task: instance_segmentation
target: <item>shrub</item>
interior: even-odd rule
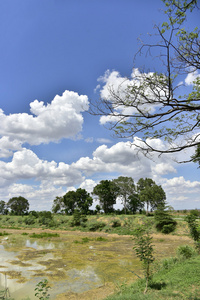
[[[111,226],[114,228],[119,227],[121,226],[121,222],[118,220],[114,220],[113,219],[112,224]]]
[[[155,212],[154,216],[156,224],[156,229],[161,232],[167,234],[174,231],[176,228],[177,223],[169,213],[166,209],[166,206],[164,205],[160,205]]]
[[[87,222],[87,218],[84,214],[83,216],[80,211],[76,210],[75,209],[73,216],[73,218],[71,222],[71,226],[78,226],[82,225],[80,226],[84,227],[86,226],[85,223]]]
[[[107,225],[103,222],[92,222],[94,223],[90,223],[89,226],[89,230],[91,231],[95,231],[99,229],[100,230]]]
[[[171,224],[167,224],[162,227],[161,232],[165,234],[168,234],[174,231],[176,227],[176,222],[175,224],[173,223],[169,223]]]
[[[196,254],[196,252],[194,248],[188,245],[181,245],[183,246],[179,246],[177,250],[177,254],[185,259],[186,259],[190,258]]]
[[[35,224],[36,220],[35,217],[31,216],[27,216],[29,217],[26,217],[24,221],[26,225],[31,225]]]

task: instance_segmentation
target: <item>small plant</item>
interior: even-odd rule
[[[107,239],[100,236],[101,237],[97,237],[96,240],[97,241],[107,241]]]
[[[114,228],[119,227],[121,226],[121,222],[118,220],[114,220],[113,219],[112,224],[111,226]]]
[[[174,231],[176,227],[177,223],[166,209],[168,207],[164,204],[161,205],[160,204],[155,212],[154,216],[156,224],[156,229],[161,232],[165,234],[168,234]]]
[[[26,225],[31,225],[35,224],[36,220],[36,218],[35,217],[30,215],[31,216],[26,217],[24,221]]]
[[[144,291],[144,295],[146,293],[148,288],[149,282],[151,278],[150,266],[153,262],[154,261],[153,252],[152,238],[149,233],[147,229],[144,225],[137,228],[137,232],[135,238],[134,237],[135,245],[133,248],[135,251],[138,258],[139,256],[140,261],[142,261],[143,265],[144,273],[146,281],[146,286]]]
[[[84,214],[83,216],[79,210],[75,210],[73,216],[73,218],[71,222],[71,226],[78,226],[82,225],[80,226],[85,227],[85,223],[87,222],[87,218]]]
[[[52,233],[42,232],[44,233],[40,233],[38,234],[34,233],[29,236],[32,238],[46,238],[55,237],[59,237],[61,236],[57,233]]]
[[[107,225],[103,222],[92,222],[94,223],[90,223],[89,226],[89,230],[91,231],[95,231],[99,229],[100,230]]]
[[[197,217],[193,214],[189,214],[191,215],[186,216],[185,220],[187,221],[190,231],[190,234],[195,243],[195,246],[198,252],[200,253],[200,232],[198,228],[198,225],[196,221]]]
[[[186,259],[188,259],[195,255],[196,253],[194,248],[188,245],[181,245],[183,246],[179,246],[177,250],[177,254],[183,258]]]
[[[48,281],[49,280],[45,279],[41,281],[36,285],[35,292],[36,292],[35,295],[38,299],[43,300],[48,300],[50,296],[50,294],[48,294],[48,289],[49,291],[50,287],[48,283]]]
[[[3,236],[8,235],[10,234],[4,231],[2,232],[0,232],[0,236]]]

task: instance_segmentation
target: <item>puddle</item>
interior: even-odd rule
[[[46,278],[51,286],[50,294],[52,299],[67,299],[67,296],[58,296],[70,293],[82,293],[96,288],[101,287],[107,283],[131,282],[135,279],[132,271],[137,270],[137,274],[142,274],[141,264],[138,259],[134,256],[133,245],[133,241],[131,237],[114,237],[110,236],[106,237],[105,241],[98,241],[93,235],[85,244],[82,239],[88,235],[84,235],[72,233],[73,234],[66,233],[57,238],[37,239],[32,238],[18,234],[13,234],[0,239],[0,289],[5,288],[5,280],[12,297],[16,300],[27,299],[39,299],[34,296],[36,284]],[[169,241],[164,241],[154,243],[160,252],[161,247],[166,251],[168,256],[174,251],[177,246],[184,243],[183,241],[170,241],[170,254],[169,251]]]

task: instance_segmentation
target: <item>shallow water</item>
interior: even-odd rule
[[[5,280],[12,297],[17,300],[22,299],[39,299],[34,296],[35,292],[34,290],[37,283],[43,279],[46,278],[51,286],[50,294],[52,299],[59,299],[58,295],[69,292],[80,293],[102,286],[105,282],[120,283],[133,281],[136,277],[132,271],[136,271],[138,275],[142,274],[141,264],[135,256],[133,249],[133,241],[131,237],[109,236],[104,236],[104,240],[98,241],[97,236],[89,234],[87,242],[83,239],[88,234],[82,234],[68,233],[56,238],[44,239],[36,239],[18,234],[9,235],[0,239],[0,289],[5,288]],[[160,252],[160,256],[169,256],[177,246],[184,243],[184,241],[167,241],[156,240],[156,247]],[[161,250],[163,248],[163,255]]]

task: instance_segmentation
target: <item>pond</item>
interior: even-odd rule
[[[133,239],[129,236],[123,236],[111,235],[100,233],[72,233],[63,233],[58,237],[38,239],[32,238],[28,235],[16,234],[1,237],[0,242],[0,289],[3,289],[7,285],[12,297],[17,300],[26,299],[39,299],[34,296],[36,284],[45,278],[47,279],[51,287],[50,291],[51,299],[67,299],[71,299],[69,295],[75,294],[79,295],[88,291],[102,287],[105,288],[107,283],[111,283],[113,287],[120,283],[130,283],[138,277],[133,273],[142,274],[141,264],[135,256],[133,249]],[[185,240],[178,237],[170,241],[166,239],[155,239],[155,249],[160,252],[159,257],[168,256],[174,253],[176,247],[181,244],[185,244]],[[98,299],[104,299],[99,296]],[[79,299],[88,299],[82,297]]]

